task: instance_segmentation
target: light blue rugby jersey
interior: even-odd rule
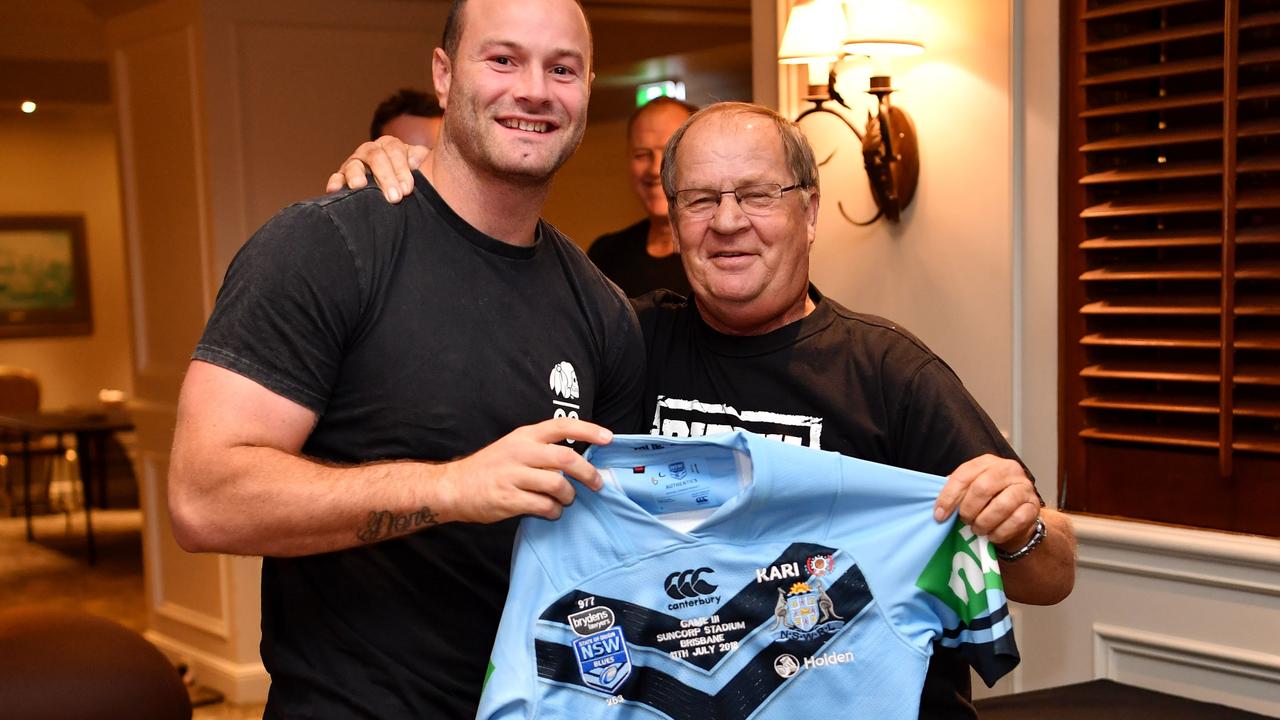
[[[517,537],[510,588],[477,718],[591,718],[701,720],[741,718],[855,717],[915,720],[933,641],[957,648],[989,685],[1014,667],[1019,660],[993,546],[958,522],[935,523],[932,508],[945,479],[782,443],[741,431],[706,438],[616,436],[612,444],[591,449],[586,456],[606,477],[602,492],[582,489],[559,521],[524,518]],[[682,522],[683,533],[655,518]]]

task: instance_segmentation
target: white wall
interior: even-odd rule
[[[820,153],[843,142],[832,165],[823,169],[823,203],[812,274],[826,293],[854,309],[884,314],[913,330],[952,365],[1036,473],[1045,500],[1056,503],[1058,270],[1057,187],[1059,56],[1059,4],[1034,0],[911,0],[921,13],[925,55],[894,70],[895,103],[912,113],[921,139],[921,187],[914,203],[897,226],[882,222],[861,230],[840,219],[834,201],[844,199],[851,214],[867,214],[870,204],[854,140],[832,123],[805,125]],[[997,692],[1037,689],[1103,677],[1280,717],[1280,540],[1075,516],[1081,552],[1076,590],[1063,604],[1048,608],[1016,606],[1014,616],[1023,663]],[[775,68],[780,109],[793,117],[801,108],[798,76]],[[787,0],[753,0],[753,18],[785,17]],[[756,78],[771,69],[770,32],[756,36]],[[847,98],[865,81],[866,68],[854,67],[840,82]]]

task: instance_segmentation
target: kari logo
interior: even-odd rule
[[[796,657],[790,654],[782,654],[777,657],[774,662],[774,668],[776,673],[783,678],[789,678],[795,675],[800,669],[800,664]]]
[[[578,664],[581,678],[588,687],[610,694],[614,693],[630,675],[632,665],[627,646],[621,628],[613,627],[606,631],[573,640],[573,647]]]
[[[757,583],[771,582],[793,578],[801,578],[799,562],[787,562],[755,570]]]
[[[694,598],[713,593],[718,589],[718,585],[713,585],[704,579],[704,575],[709,575],[715,572],[712,568],[702,567],[697,569],[674,572],[668,575],[664,583],[664,588],[667,595],[676,600],[688,598]]]
[[[552,369],[550,377],[550,389],[559,396],[569,400],[577,400],[580,394],[577,375],[573,365],[566,361],[562,361]]]

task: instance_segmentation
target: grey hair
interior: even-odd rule
[[[678,161],[680,143],[688,129],[702,120],[726,114],[741,115],[752,115],[769,119],[774,123],[783,144],[785,160],[796,184],[803,188],[819,189],[819,175],[816,159],[812,148],[797,124],[765,106],[742,102],[720,102],[711,105],[693,114],[679,127],[666,144],[661,171],[661,178],[664,192],[670,200],[676,195],[676,169]]]

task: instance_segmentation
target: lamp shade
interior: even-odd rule
[[[886,57],[915,55],[923,52],[924,46],[918,36],[919,20],[914,18],[903,0],[847,0],[847,20],[848,34],[842,44],[844,53],[874,57]]]
[[[846,31],[845,18],[839,0],[801,0],[790,11],[778,57],[779,64],[792,64],[820,62],[833,62],[839,58]]]

